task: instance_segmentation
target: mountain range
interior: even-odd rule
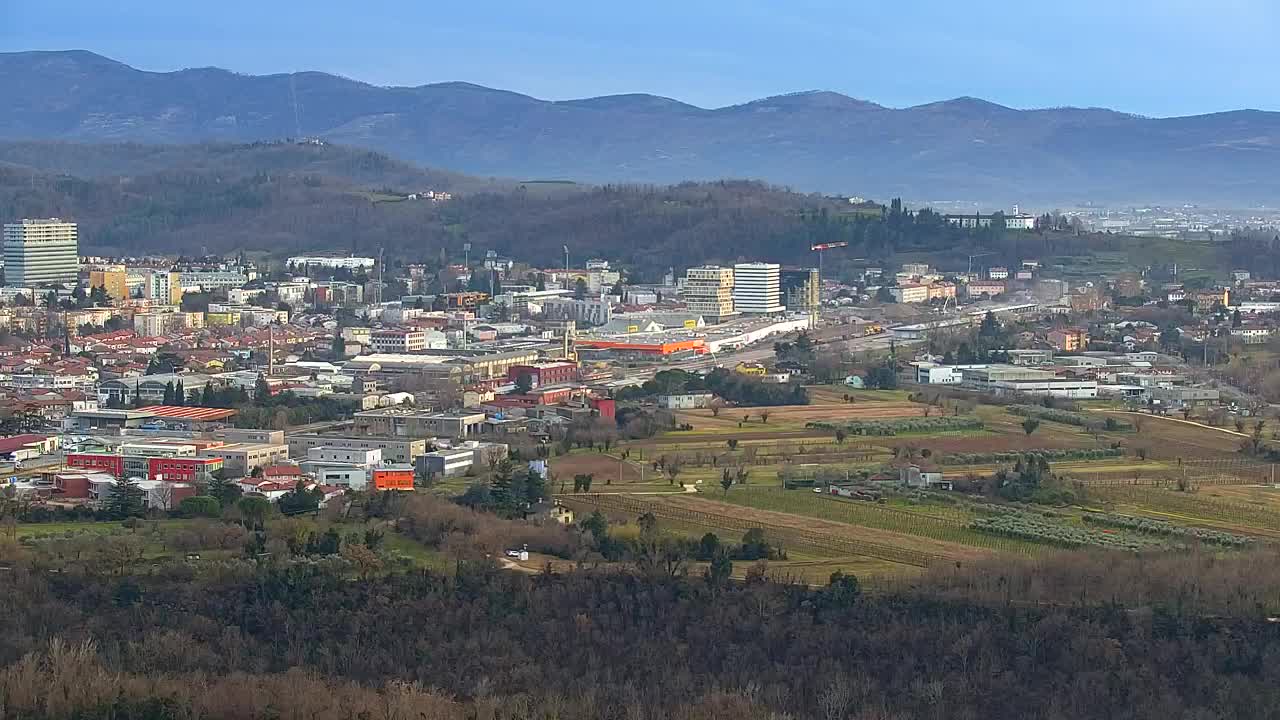
[[[1236,206],[1280,201],[1280,113],[1247,110],[1174,118],[1148,118],[1102,109],[1068,108],[1017,110],[970,97],[899,109],[824,91],[799,92],[711,110],[652,95],[632,94],[554,102],[458,81],[409,87],[382,87],[319,72],[251,76],[214,68],[149,73],[86,51],[0,53],[0,87],[7,109],[0,117],[0,139],[146,143],[245,142],[307,136],[377,150],[408,161],[476,175],[531,179],[568,179],[596,183],[669,183],[696,179],[757,178],[807,191],[930,200],[966,200],[993,205],[1092,202],[1187,202]]]

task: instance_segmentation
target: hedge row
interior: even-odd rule
[[[1131,431],[1133,427],[1130,423],[1110,417],[1102,419],[1081,413],[1062,410],[1033,405],[1011,405],[1006,408],[1011,414],[1086,428],[1113,431]]]
[[[1034,449],[1020,452],[957,453],[944,456],[940,462],[944,464],[965,465],[1011,463],[1027,456],[1041,457],[1050,461],[1073,460],[1093,460],[1120,457],[1124,456],[1124,450],[1120,448],[1108,448],[1104,449]]]
[[[1116,535],[1103,531],[1052,522],[1028,513],[1008,513],[974,520],[970,527],[976,531],[999,536],[1034,541],[1070,549],[1094,547],[1135,551],[1159,546],[1161,542],[1145,538]]]
[[[1246,547],[1254,542],[1253,538],[1209,529],[1180,526],[1164,521],[1125,515],[1102,513],[1087,513],[1082,517],[1086,522],[1103,526],[1116,527],[1148,534],[1184,538],[1235,548]]]
[[[901,433],[954,431],[959,430],[980,430],[984,428],[983,420],[969,416],[940,416],[938,417],[924,417],[868,422],[857,421],[845,423],[835,423],[819,421],[807,423],[806,428],[832,431],[843,429],[851,435],[878,436],[893,436]]]

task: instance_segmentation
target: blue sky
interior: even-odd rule
[[[1275,0],[1024,0],[764,1],[756,0],[650,0],[630,3],[574,0],[443,2],[368,0],[220,0],[210,3],[187,0],[0,0],[0,50],[85,48],[149,71],[213,65],[251,74],[317,69],[380,84],[412,85],[459,79],[552,99],[647,91],[710,108],[791,91],[823,88],[897,107],[970,94],[1014,107],[1101,106],[1159,117],[1247,108],[1280,110],[1279,2]]]

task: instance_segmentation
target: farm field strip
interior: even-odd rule
[[[756,490],[740,491],[735,489],[720,500],[758,509],[782,512],[864,527],[872,528],[1003,552],[1032,555],[1045,551],[1045,547],[1037,543],[994,536],[972,530],[969,525],[977,516],[973,513],[956,508],[937,506],[918,511],[855,500],[826,496],[800,490]]]
[[[1200,494],[1181,493],[1170,490],[1144,489],[1133,487],[1117,487],[1094,490],[1097,496],[1131,508],[1138,512],[1153,512],[1179,516],[1223,528],[1245,530],[1252,528],[1270,531],[1280,531],[1280,514],[1273,509],[1261,508],[1240,502],[1225,501],[1206,497]]]
[[[578,495],[561,498],[567,504],[639,516],[647,512],[660,519],[698,525],[712,529],[743,531],[758,527],[766,530],[772,538],[788,543],[814,549],[822,552],[869,557],[900,564],[925,567],[932,563],[952,559],[945,555],[889,544],[855,539],[846,535],[806,530],[794,525],[750,519],[704,511],[660,501],[648,501],[628,496],[602,496]]]
[[[740,523],[806,534],[815,540],[828,543],[834,540],[858,542],[896,551],[904,551],[934,559],[973,559],[991,557],[995,551],[920,536],[781,512],[747,507],[708,498],[704,496],[687,495],[667,496],[659,500],[664,507],[693,512],[723,521]],[[869,554],[852,550],[856,554]]]

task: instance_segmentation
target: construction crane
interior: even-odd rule
[[[811,251],[818,252],[819,264],[819,277],[823,277],[823,256],[825,251],[830,249],[843,248],[848,247],[848,242],[840,241],[835,242],[811,244]]]
[[[988,256],[995,254],[994,252],[984,252],[982,253],[972,254],[968,256],[968,266],[967,275],[972,275],[972,261],[976,258]]]

